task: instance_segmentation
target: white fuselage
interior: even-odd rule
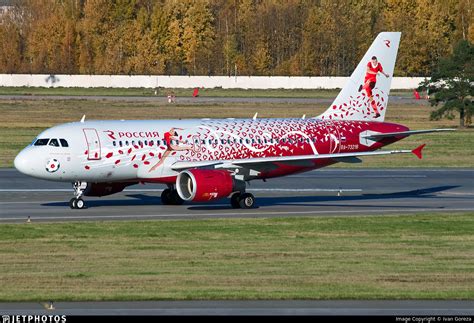
[[[318,119],[204,119],[202,120],[155,120],[133,121],[89,121],[63,124],[46,130],[17,156],[15,163],[16,168],[27,175],[49,180],[74,182],[78,181],[93,182],[144,181],[167,183],[172,183],[179,172],[172,168],[176,163],[243,160],[242,159],[328,154],[374,150],[382,145],[368,147],[360,143],[359,134],[368,130],[378,129],[383,126],[392,128],[392,124],[360,121],[325,121]],[[335,161],[317,163],[304,167],[283,165],[281,170],[276,169],[274,164],[270,170],[260,167],[257,172],[248,172],[242,180],[279,176],[325,166]]]

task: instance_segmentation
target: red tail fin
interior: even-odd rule
[[[427,145],[425,144],[423,144],[418,147],[412,150],[412,153],[416,155],[419,159],[422,159],[422,152],[423,148]]]

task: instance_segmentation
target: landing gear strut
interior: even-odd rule
[[[85,203],[83,199],[81,197],[83,194],[84,190],[87,186],[87,183],[81,182],[75,182],[71,185],[73,185],[74,193],[75,197],[70,200],[69,205],[71,209],[82,209],[85,207]]]
[[[174,187],[169,187],[162,192],[161,197],[162,204],[167,205],[181,205],[185,202],[184,201],[179,195],[177,191]]]
[[[253,208],[255,204],[255,197],[250,193],[246,193],[236,192],[238,193],[234,193],[231,197],[231,204],[233,208],[237,208],[248,209]]]

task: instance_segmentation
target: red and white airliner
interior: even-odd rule
[[[253,195],[245,191],[247,181],[283,176],[324,167],[338,162],[355,163],[365,156],[386,155],[412,152],[420,158],[423,145],[413,150],[378,150],[382,147],[414,134],[448,130],[436,129],[411,131],[403,125],[384,122],[391,82],[401,34],[397,32],[384,32],[379,34],[331,106],[320,116],[304,119],[237,119],[101,121],[84,121],[62,124],[46,130],[16,156],[14,164],[19,171],[30,176],[53,181],[73,182],[74,194],[69,206],[74,209],[81,209],[85,207],[83,196],[105,196],[122,191],[125,187],[140,183],[160,183],[168,186],[161,195],[163,204],[181,204],[185,201],[201,202],[231,197],[230,201],[233,208],[252,208],[256,200]]]

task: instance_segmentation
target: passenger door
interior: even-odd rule
[[[88,160],[100,160],[101,158],[101,149],[100,140],[97,132],[96,129],[87,128],[83,129],[88,149]]]

